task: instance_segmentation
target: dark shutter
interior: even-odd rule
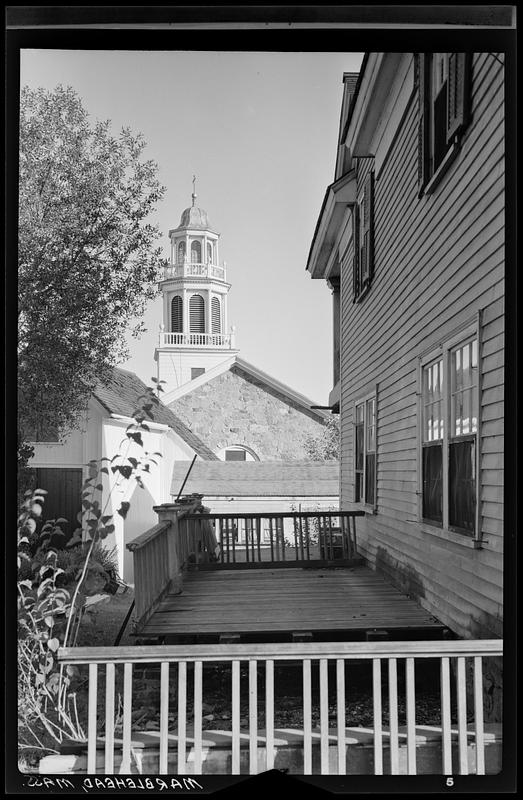
[[[430,155],[428,129],[429,116],[428,103],[429,99],[428,94],[428,88],[427,84],[429,71],[429,55],[422,53],[417,53],[415,60],[418,96],[418,185],[419,193],[421,193],[429,178],[429,159]]]
[[[353,240],[353,247],[354,251],[353,258],[353,299],[356,300],[360,292],[359,256],[359,208],[357,204],[354,204],[352,212]]]
[[[221,313],[220,300],[216,297],[212,299],[211,307],[212,313],[212,333],[217,334],[221,333]]]
[[[362,206],[363,222],[363,241],[361,244],[361,279],[362,289],[370,283],[373,275],[373,228],[374,206],[374,173],[370,171],[365,180]]]
[[[171,332],[183,332],[183,302],[181,296],[174,296],[171,302]]]
[[[450,53],[448,57],[448,93],[447,116],[447,144],[458,133],[467,122],[468,101],[468,75],[469,71],[468,64],[468,58],[466,53]]]
[[[205,333],[205,306],[203,296],[196,294],[191,297],[189,306],[190,328],[190,333]]]

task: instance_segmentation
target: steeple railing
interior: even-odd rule
[[[159,335],[159,346],[184,346],[191,347],[198,346],[228,348],[233,348],[233,334],[221,334],[194,333],[168,332],[162,331]]]
[[[174,278],[195,277],[212,278],[220,280],[225,280],[225,269],[217,264],[197,262],[192,262],[186,259],[182,262],[170,265],[164,268],[163,280],[169,280]]]

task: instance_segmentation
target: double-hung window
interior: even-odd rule
[[[473,334],[454,345],[442,348],[439,354],[421,366],[421,410],[422,420],[421,463],[421,516],[424,521],[477,538],[477,447],[479,398],[478,389],[478,338]]]
[[[355,502],[360,502],[376,508],[376,396],[373,395],[355,403],[355,428],[354,477],[354,496]]]
[[[367,174],[362,186],[358,201],[353,207],[352,218],[354,254],[353,259],[353,298],[354,302],[360,301],[370,288],[374,273],[374,171]]]
[[[470,86],[470,56],[465,53],[417,53],[416,58],[416,78],[418,94],[418,174],[419,194],[430,191],[456,153],[460,140],[469,120]]]

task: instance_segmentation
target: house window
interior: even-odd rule
[[[191,380],[192,380],[204,374],[205,372],[205,368],[199,367],[192,367],[191,370]]]
[[[178,245],[178,259],[177,257],[178,263],[183,263],[185,259],[186,251],[186,245],[184,241],[180,241]]]
[[[416,55],[416,76],[418,91],[418,177],[420,195],[436,174],[442,174],[455,153],[469,116],[470,80],[469,56],[465,53],[430,53]]]
[[[201,245],[199,241],[196,240],[191,242],[191,263],[201,263]]]
[[[57,427],[53,425],[44,423],[41,421],[37,421],[32,427],[25,431],[25,440],[29,442],[40,443],[59,443],[59,432]]]
[[[355,469],[355,502],[360,502],[375,507],[376,503],[376,397],[373,396],[355,404],[355,455],[354,459]]]
[[[357,203],[353,206],[353,243],[354,247],[353,268],[353,298],[355,302],[361,300],[370,287],[374,273],[374,172],[369,172],[365,180]]]
[[[212,264],[214,263],[213,258],[213,247],[211,243],[207,243],[207,254],[208,264]]]
[[[476,462],[478,419],[478,343],[476,337],[472,337],[455,346],[443,348],[441,355],[422,366],[422,518],[426,521],[470,535],[476,535],[476,515],[477,495]]]
[[[183,332],[183,302],[181,297],[178,295],[172,298],[171,305],[171,332]]]

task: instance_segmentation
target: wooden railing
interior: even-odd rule
[[[173,568],[172,523],[164,520],[128,544],[127,548],[133,553],[133,558],[135,589],[135,611],[136,619],[143,621],[170,587],[173,576]]]
[[[206,539],[211,557],[217,559],[221,565],[250,565],[266,563],[285,563],[291,566],[293,562],[330,561],[350,560],[356,557],[356,517],[365,515],[363,511],[325,512],[227,514],[189,515],[184,519],[189,530],[192,525],[201,527],[203,519],[212,525],[214,536]]]
[[[419,739],[416,675],[430,660],[439,662],[440,725],[430,728],[438,738],[439,767],[434,770],[444,775],[485,774],[485,750],[483,658],[502,657],[502,640],[463,641],[284,643],[98,648],[68,648],[57,651],[59,661],[88,671],[89,691],[82,724],[87,732],[87,772],[110,774],[144,770],[151,774],[203,774],[212,770],[212,731],[206,731],[202,704],[216,701],[212,688],[221,669],[220,695],[228,675],[230,703],[226,716],[231,730],[221,731],[219,746],[227,750],[227,773],[259,773],[273,768],[283,736],[293,733],[276,725],[279,699],[289,690],[280,688],[286,674],[293,668],[301,698],[301,711],[294,733],[294,754],[291,771],[307,774],[346,774],[354,769],[354,731],[368,736],[373,774],[416,774]],[[133,696],[145,667],[158,678],[158,725],[155,764],[139,767],[132,758],[138,725],[133,709]],[[353,674],[363,663],[370,672],[372,691],[372,726],[366,729],[346,727],[347,714],[352,712],[347,693],[353,685]],[[405,726],[401,725],[400,709],[405,708]],[[313,727],[313,719],[319,719],[319,726]]]

